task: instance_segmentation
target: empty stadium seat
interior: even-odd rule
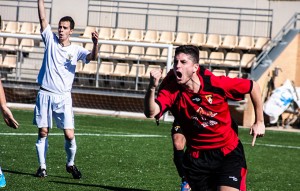
[[[225,57],[224,64],[228,66],[239,66],[240,64],[240,53],[232,52],[228,52]]]
[[[124,28],[117,28],[116,30],[115,28],[114,34],[112,39],[114,40],[118,40],[123,41],[128,39],[128,29]]]
[[[16,68],[17,59],[17,55],[11,54],[6,54],[3,60],[1,67],[7,68],[11,69]]]
[[[83,69],[77,72],[84,74],[96,74],[97,70],[97,61],[91,61],[87,64],[84,64]]]
[[[114,58],[123,59],[127,57],[128,57],[129,51],[129,47],[126,45],[117,45],[115,48],[114,52],[112,56]]]
[[[240,71],[236,70],[231,70],[229,71],[227,76],[233,78],[240,77],[241,76]]]
[[[226,71],[223,69],[215,69],[211,72],[215,75],[218,76],[226,76]]]
[[[254,46],[254,38],[251,36],[243,36],[241,37],[240,37],[238,45],[235,47],[238,49],[245,50],[249,50],[253,48]]]
[[[108,58],[112,56],[114,49],[114,48],[112,44],[101,44],[100,49],[100,53],[99,53],[101,58]]]
[[[156,47],[148,47],[146,50],[145,55],[141,58],[144,60],[158,60],[160,57],[160,49]]]
[[[32,52],[34,48],[34,40],[32,39],[22,39],[20,43],[19,50],[23,52]]]
[[[86,26],[84,31],[83,35],[78,36],[82,38],[87,38],[91,39],[92,35],[91,37],[91,33],[97,31],[98,33],[98,28],[94,26]]]
[[[112,76],[123,77],[128,76],[129,72],[129,64],[127,63],[117,63],[115,67],[114,72],[110,75]]]
[[[144,56],[145,52],[145,48],[140,46],[133,46],[130,51],[129,55],[128,56],[129,59],[133,59],[137,60]]]
[[[192,36],[191,40],[189,44],[196,46],[203,46],[206,42],[206,34],[202,33],[194,33]]]
[[[209,56],[209,64],[216,64],[220,65],[218,64],[223,64],[224,62],[224,53],[222,52],[211,52]]]
[[[268,43],[270,39],[266,37],[258,37],[255,42],[255,44],[253,48],[252,46],[252,50],[259,51],[263,50],[263,49]]]
[[[18,33],[27,34],[33,34],[35,30],[35,24],[30,22],[25,22],[21,24],[21,27],[19,31],[18,32]]]
[[[159,41],[159,32],[154,30],[147,30],[144,38],[143,41],[153,43],[155,43]]]
[[[83,67],[83,64],[81,60],[78,60],[77,63],[75,71],[75,73],[77,73],[81,71],[82,71]]]
[[[190,41],[190,33],[186,32],[178,32],[176,36],[176,38],[173,44],[178,45],[185,45],[189,43]]]
[[[241,67],[246,68],[250,68],[253,64],[255,61],[256,55],[254,54],[245,53],[242,55],[241,62]]]
[[[200,50],[202,51],[199,51],[199,64],[207,64],[208,62],[208,52],[204,50]]]
[[[101,62],[100,66],[99,67],[99,75],[107,76],[112,74],[114,70],[114,66],[113,62]]]
[[[16,33],[20,30],[20,23],[16,21],[8,21],[6,26],[4,30],[1,32]]]
[[[209,34],[207,38],[207,40],[205,44],[202,46],[209,48],[218,49],[219,47],[222,43],[221,35],[217,34]]]
[[[108,40],[112,39],[113,35],[113,29],[108,27],[102,27],[99,29],[99,33],[98,37],[99,39]]]
[[[132,66],[128,75],[128,77],[135,77],[133,78],[138,77],[143,77],[141,76],[145,75],[145,65],[143,64],[132,64]]]
[[[159,43],[173,44],[171,43],[173,43],[175,39],[175,35],[174,32],[168,31],[163,31],[163,33],[162,31],[159,39]]]
[[[17,38],[11,37],[7,37],[2,47],[0,47],[0,50],[7,51],[17,51],[19,46],[19,39]]]
[[[221,46],[220,44],[220,48],[229,49],[234,49],[238,44],[238,36],[232,35],[226,35],[223,40]]]
[[[142,30],[137,29],[133,29],[132,31],[131,29],[128,39],[130,41],[138,42],[143,40],[144,36],[144,31]]]

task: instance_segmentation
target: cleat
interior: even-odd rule
[[[191,189],[189,185],[186,181],[183,181],[181,185],[181,191],[191,191]]]
[[[47,175],[46,169],[42,169],[40,166],[35,175],[37,177],[43,178],[48,176]]]
[[[4,174],[1,174],[0,177],[0,188],[4,188],[6,186],[6,182]]]
[[[69,173],[71,173],[74,179],[80,179],[82,175],[81,174],[81,173],[75,165],[71,166],[67,166],[66,164],[66,171]]]

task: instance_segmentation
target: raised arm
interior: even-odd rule
[[[150,72],[150,80],[149,85],[147,91],[145,95],[144,102],[144,113],[146,117],[151,118],[155,117],[160,111],[160,107],[159,106],[155,101],[155,90],[159,83],[159,81],[162,75],[162,71],[160,70],[154,70]]]
[[[252,90],[250,94],[252,102],[254,107],[255,115],[255,121],[253,125],[252,125],[250,129],[250,133],[253,137],[252,144],[253,147],[255,143],[257,137],[263,137],[265,133],[265,127],[263,113],[263,106],[261,98],[261,93],[259,85],[254,81],[253,82],[253,86]]]
[[[19,125],[18,123],[14,118],[10,110],[7,106],[6,104],[6,100],[4,91],[1,80],[0,83],[0,107],[5,123],[9,126],[16,129],[16,127],[17,129]]]
[[[87,55],[87,60],[95,60],[97,59],[98,47],[98,33],[95,31],[93,32],[92,33],[93,48],[91,52],[91,53]]]
[[[46,18],[46,13],[44,4],[44,0],[38,0],[38,10],[40,25],[42,31],[45,31],[43,30],[47,27],[48,23],[47,19]]]

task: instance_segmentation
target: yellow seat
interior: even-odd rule
[[[254,47],[252,47],[252,50],[260,51],[263,50],[264,47],[268,44],[270,39],[266,37],[260,37],[256,39]]]
[[[143,30],[135,29],[133,30],[131,30],[129,35],[128,40],[131,41],[138,42],[143,40],[144,36],[144,32]]]
[[[113,62],[101,62],[99,69],[99,75],[102,75],[107,76],[112,74],[114,70],[114,66]]]
[[[148,30],[148,32],[147,30],[144,38],[143,41],[153,43],[155,43],[159,41],[159,32],[154,30]]]
[[[13,33],[17,33],[20,29],[20,23],[18,22],[12,21],[8,21],[6,26],[3,32]]]
[[[222,43],[221,35],[217,34],[209,34],[207,38],[207,40],[205,44],[203,45],[204,47],[218,49],[219,47]]]
[[[112,76],[123,77],[128,76],[129,72],[129,64],[127,63],[117,63],[115,67],[114,72],[110,75]]]
[[[225,57],[224,64],[230,66],[239,66],[240,64],[240,54],[235,52],[228,52]]]
[[[218,64],[223,64],[224,60],[224,53],[222,52],[211,52],[209,56],[209,64],[215,64],[220,65]]]
[[[251,68],[253,64],[255,61],[256,55],[254,54],[245,53],[242,55],[241,62],[241,67],[246,68]]]
[[[238,36],[232,35],[226,35],[224,38],[224,39],[221,45],[220,44],[220,48],[229,49],[234,49],[238,44]]]
[[[143,47],[137,46],[133,46],[130,51],[129,56],[128,54],[128,58],[137,60],[138,59],[139,59],[144,56],[145,52],[145,48]]]
[[[142,77],[145,78],[150,78],[150,72],[155,69],[161,69],[161,66],[159,65],[148,65],[147,69],[145,73]]]
[[[128,57],[129,51],[129,47],[125,45],[117,45],[115,48],[115,50],[112,56],[112,57],[116,58],[123,59],[127,57]]]
[[[199,51],[199,64],[207,64],[208,62],[208,52],[204,50],[200,50],[202,51]]]
[[[146,50],[145,55],[141,58],[144,60],[149,60],[153,61],[154,60],[158,60],[160,57],[160,49],[156,47],[148,47]]]
[[[0,49],[6,51],[14,51],[18,50],[19,45],[19,41],[18,38],[11,37],[7,37],[4,43],[4,44]]]
[[[35,30],[35,24],[30,22],[25,22],[21,24],[20,32],[19,30],[18,33],[27,34],[33,34]]]
[[[143,77],[141,76],[145,75],[145,65],[143,64],[132,64],[132,66],[128,75],[128,77],[135,77],[133,78],[138,77]]]
[[[112,39],[114,40],[118,40],[123,41],[128,39],[128,29],[122,28],[117,28],[117,30],[116,28]]]
[[[173,43],[175,39],[175,35],[174,32],[168,31],[163,31],[160,36],[159,40],[159,44],[160,43],[172,44]]]
[[[241,36],[238,44],[236,48],[238,49],[245,50],[252,50],[250,49],[254,48],[254,38],[251,36],[242,36],[242,38]]]
[[[83,35],[78,36],[81,38],[87,38],[91,39],[92,35],[91,37],[91,33],[97,31],[98,33],[98,28],[94,26],[86,26],[84,31]]]
[[[32,52],[34,47],[34,40],[32,39],[22,39],[20,44],[19,49],[20,50],[23,52]]]
[[[83,69],[83,64],[81,60],[78,60],[77,63],[75,71],[75,73],[80,73]]]
[[[9,68],[11,69],[16,68],[17,58],[17,56],[12,54],[6,54],[5,58],[4,56],[3,62],[1,66],[2,67]]]
[[[97,70],[97,61],[91,61],[87,64],[84,64],[83,68],[80,72],[79,70],[79,73],[88,74],[96,74]]]
[[[231,70],[229,71],[227,76],[231,78],[241,77],[239,76],[241,75],[240,72],[238,70]]]
[[[101,29],[100,27],[98,38],[101,39],[108,40],[112,39],[113,35],[113,29],[111,28],[106,27],[102,27]]]
[[[195,33],[192,35],[191,41],[188,43],[195,46],[203,46],[206,42],[206,34],[202,33]]]
[[[108,58],[112,56],[114,47],[113,46],[112,44],[101,44],[100,49],[100,57],[103,58]]]
[[[176,38],[173,44],[178,45],[185,45],[189,43],[190,41],[190,33],[186,32],[178,32],[176,36]]]
[[[226,71],[222,69],[215,69],[211,72],[216,76],[226,76]]]

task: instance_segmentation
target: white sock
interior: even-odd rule
[[[36,143],[36,148],[38,159],[39,164],[42,169],[46,169],[46,156],[48,148],[48,138],[46,137],[42,137],[42,139],[39,135],[38,138],[38,139]]]
[[[69,140],[65,139],[65,149],[67,156],[67,162],[66,160],[67,166],[73,166],[74,164],[75,157],[77,149],[76,140],[75,142],[75,137],[71,140]]]
[[[0,175],[4,174],[3,173],[1,167],[0,168]]]

